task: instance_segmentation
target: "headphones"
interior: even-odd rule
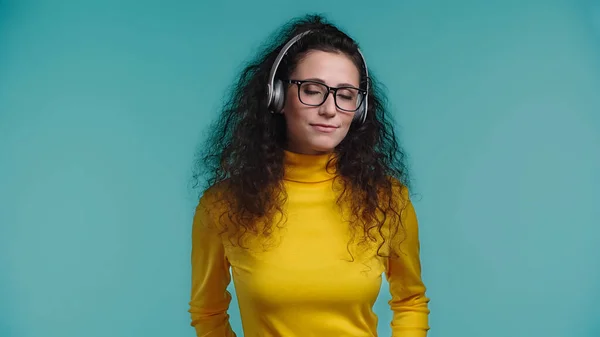
[[[270,72],[268,85],[267,86],[267,104],[271,113],[281,113],[284,105],[285,95],[284,83],[279,79],[275,80],[275,76],[282,60],[286,55],[289,49],[299,40],[312,31],[308,30],[295,36],[284,45],[275,60]],[[358,50],[360,56],[364,67],[367,87],[365,96],[359,108],[355,113],[354,119],[364,123],[366,119],[368,108],[369,76],[366,62],[362,52]]]

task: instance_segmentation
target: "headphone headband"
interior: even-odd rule
[[[284,93],[283,82],[275,80],[276,74],[282,59],[286,56],[288,51],[295,43],[306,35],[312,32],[312,30],[308,30],[298,34],[288,41],[282,48],[275,60],[271,68],[269,76],[269,81],[267,85],[267,104],[272,114],[273,113],[280,113],[283,107],[285,94]],[[361,106],[357,111],[355,115],[355,119],[359,119],[361,123],[364,123],[366,119],[368,108],[368,95],[370,87],[368,70],[365,58],[360,49],[357,49],[362,61],[366,78],[366,93]]]

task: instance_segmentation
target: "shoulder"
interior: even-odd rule
[[[418,229],[419,225],[417,216],[411,197],[411,190],[407,185],[395,177],[389,177],[389,181],[391,182],[392,200],[386,200],[390,202],[391,214],[389,214],[389,221],[385,224],[390,227],[389,229],[390,233],[396,233],[392,239],[393,246],[398,247],[407,240],[411,240],[418,235]]]
[[[229,203],[226,197],[228,180],[224,180],[205,189],[198,201],[196,208],[196,216],[201,217],[215,223],[219,223],[218,219],[227,212]]]
[[[391,191],[392,195],[391,196],[396,202],[400,203],[400,208],[404,208],[411,203],[410,192],[409,187],[404,183],[397,178],[392,176],[388,176],[388,180],[391,185]]]
[[[204,206],[213,206],[216,204],[221,203],[227,199],[225,195],[228,189],[229,180],[226,179],[208,187],[208,188],[204,190],[198,204]]]

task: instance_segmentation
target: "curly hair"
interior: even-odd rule
[[[319,15],[308,15],[288,22],[263,45],[256,58],[246,65],[223,107],[220,116],[209,129],[210,134],[198,153],[194,174],[195,186],[210,187],[218,184],[225,187],[228,223],[238,238],[247,233],[269,236],[276,225],[267,221],[258,226],[259,220],[272,219],[278,214],[284,217],[283,208],[286,198],[282,183],[284,171],[284,152],[286,140],[286,123],[282,114],[270,114],[266,103],[268,76],[274,60],[285,43],[294,36],[307,30],[317,32],[306,36],[291,48],[280,66],[277,76],[285,77],[293,72],[295,66],[308,51],[315,50],[342,53],[351,58],[361,73],[361,86],[369,80],[368,114],[364,124],[353,122],[346,137],[335,149],[337,174],[341,185],[338,202],[349,210],[352,217],[350,224],[353,230],[353,237],[363,243],[376,242],[378,234],[391,238],[402,229],[400,214],[404,203],[399,201],[409,183],[405,154],[397,142],[393,123],[387,115],[386,97],[373,77],[366,78],[356,42],[338,28]],[[387,222],[391,227],[384,228]],[[384,245],[385,238],[378,250]]]

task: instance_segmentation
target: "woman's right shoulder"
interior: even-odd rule
[[[224,196],[227,189],[227,181],[222,181],[205,189],[202,193],[196,206],[194,218],[194,223],[201,224],[209,228],[218,224],[217,229],[222,230],[222,216],[227,213],[228,205],[226,198]]]
[[[203,191],[198,203],[198,208],[204,207],[202,208],[213,209],[222,208],[225,203],[227,199],[225,195],[228,189],[227,187],[229,182],[227,179],[216,183],[210,186]]]

